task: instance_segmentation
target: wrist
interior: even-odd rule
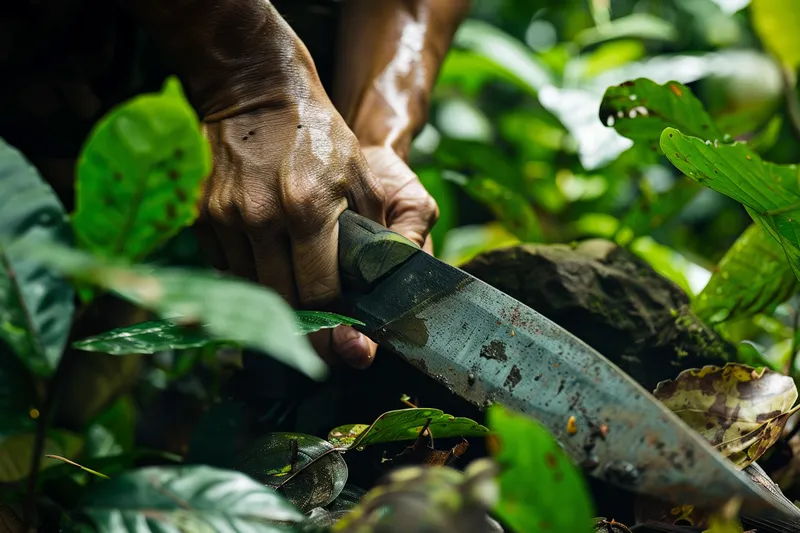
[[[266,0],[127,0],[136,15],[160,39],[167,53],[174,58],[188,95],[202,117],[238,112],[261,105],[280,107],[304,97],[311,97],[321,86],[308,50],[270,2]]]

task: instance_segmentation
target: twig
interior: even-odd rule
[[[780,70],[785,102],[790,125],[792,133],[796,140],[800,141],[800,104],[795,94],[795,85],[794,74],[787,67],[783,66]]]

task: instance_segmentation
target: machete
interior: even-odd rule
[[[734,497],[742,497],[742,511],[758,515],[780,514],[797,516],[795,507],[760,488],[623,371],[578,338],[535,311],[476,278],[429,255],[407,239],[347,209],[339,218],[339,257],[343,296],[350,314],[366,324],[360,330],[471,403],[483,408],[495,402],[534,418],[548,428],[569,455],[591,475],[631,491],[654,496],[676,504],[691,504],[715,510]]]

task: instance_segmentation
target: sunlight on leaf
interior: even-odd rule
[[[779,304],[787,300],[797,287],[797,280],[779,243],[772,238],[757,224],[753,224],[745,231],[723,257],[708,284],[692,303],[692,308],[699,318],[711,324],[739,318],[749,317],[762,312],[770,312]]]
[[[800,191],[797,184],[800,171],[796,165],[779,165],[765,162],[744,144],[719,145],[686,135],[673,128],[666,128],[661,137],[661,145],[668,159],[689,178],[729,197],[745,205],[750,215],[774,238],[780,242],[796,276],[800,277]]]
[[[600,108],[599,115],[601,121],[621,134],[654,150],[658,149],[661,134],[666,127],[677,127],[688,134],[711,140],[723,138],[723,134],[717,128],[701,103],[686,86],[674,81],[661,85],[647,79],[640,78],[607,89]]]
[[[340,326],[362,326],[365,324],[359,321],[339,314],[319,311],[295,311],[298,324],[299,333],[304,334],[308,334],[325,329],[334,328]]]
[[[329,439],[337,445],[350,449],[388,442],[403,441],[409,441],[417,439],[428,419],[432,420],[427,427],[434,438],[482,436],[487,434],[489,430],[485,427],[468,418],[456,417],[444,413],[440,409],[418,408],[411,408],[391,411],[381,415],[371,425],[355,424],[341,426],[333,429],[329,434]],[[356,437],[351,435],[359,430]]]
[[[756,460],[777,441],[788,419],[800,406],[792,407],[799,396],[793,379],[766,368],[759,369],[735,363],[728,363],[724,367],[708,366],[698,369],[691,369],[681,372],[675,380],[668,380],[658,384],[654,395],[734,463],[738,468],[743,469]]]
[[[211,155],[210,146],[201,131],[197,115],[185,97],[177,79],[172,77],[167,79],[161,92],[137,96],[115,108],[97,123],[84,146],[77,165],[76,208],[73,218],[73,225],[80,247],[104,256],[140,260],[196,219],[202,180],[211,172]]]
[[[500,480],[500,501],[495,511],[503,521],[509,524],[517,531],[587,532],[591,530],[594,514],[587,486],[580,472],[545,428],[531,418],[515,413],[495,404],[488,410],[488,424],[494,434],[489,440],[491,452],[501,467]]]
[[[800,24],[800,7],[795,0],[752,0],[750,10],[753,25],[766,48],[784,65],[794,71],[800,64],[800,34],[796,31]]]
[[[213,531],[221,533],[248,531],[255,533],[289,533],[295,530],[293,526],[305,522],[304,515],[273,490],[240,473],[201,466],[180,466],[176,467],[148,467],[126,472],[110,480],[94,484],[85,497],[81,512],[87,516],[100,533],[155,533],[169,531]]]

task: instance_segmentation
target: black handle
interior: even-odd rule
[[[361,216],[350,210],[346,210],[339,217],[339,264],[343,292],[346,297],[349,292],[367,293],[375,282],[421,250],[416,244],[402,236],[373,221]]]

